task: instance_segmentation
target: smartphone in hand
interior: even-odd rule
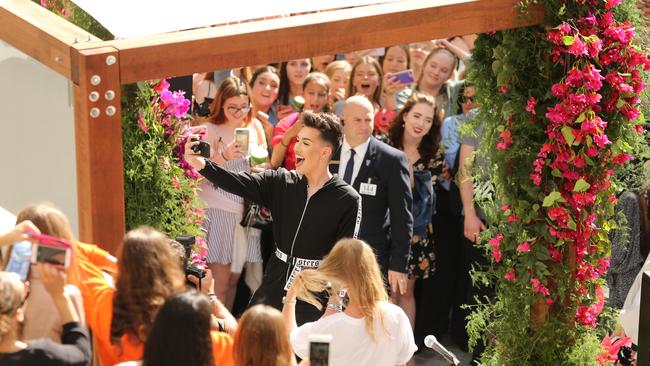
[[[331,335],[313,334],[309,336],[310,345],[309,350],[309,358],[310,366],[329,366],[330,342],[331,344],[332,337]]]
[[[32,243],[28,241],[22,241],[14,244],[9,255],[9,259],[7,265],[5,269],[8,272],[12,272],[18,274],[23,282],[27,280],[29,273],[31,261],[32,251]]]
[[[387,78],[394,80],[396,80],[403,84],[412,84],[416,82],[414,75],[412,70],[409,69],[404,71],[396,73],[389,74],[388,73]]]

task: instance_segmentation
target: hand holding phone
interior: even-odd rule
[[[309,360],[310,366],[328,366],[329,364],[330,344],[332,339],[332,335],[311,334],[308,338],[310,342],[309,355]]]
[[[22,241],[14,244],[9,255],[9,259],[7,265],[5,269],[8,272],[12,272],[18,274],[23,282],[27,280],[28,278],[30,268],[30,264],[32,253],[32,243],[29,241]]]
[[[412,70],[409,69],[404,71],[396,73],[387,74],[387,78],[393,80],[395,80],[403,84],[412,84],[416,81]]]
[[[69,242],[63,239],[41,234],[31,234],[38,242],[32,245],[31,256],[31,263],[48,263],[62,266],[68,268],[70,263],[72,246]]]
[[[192,146],[191,148],[194,153],[196,153],[205,158],[210,158],[210,152],[211,148],[210,144],[204,141],[198,139],[198,144]],[[197,141],[196,139],[191,140],[193,141]]]

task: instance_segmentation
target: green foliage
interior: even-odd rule
[[[570,258],[576,251],[574,241],[553,236],[548,228],[558,228],[556,219],[549,218],[550,208],[564,208],[569,214],[563,230],[582,233],[594,251],[584,257],[585,266],[598,267],[601,259],[609,257],[608,231],[617,227],[610,195],[616,192],[640,187],[648,177],[641,167],[648,157],[648,134],[640,135],[629,127],[643,122],[644,116],[631,123],[619,113],[599,113],[608,123],[605,132],[613,144],[599,156],[585,158],[586,172],[570,181],[561,170],[549,168],[557,155],[542,156],[543,167],[539,183],[532,184],[533,167],[544,144],[561,142],[576,156],[593,144],[593,140],[576,138],[575,129],[595,116],[594,112],[582,113],[574,122],[557,129],[559,138],[548,138],[546,111],[559,101],[550,91],[553,85],[564,81],[570,67],[583,67],[587,61],[565,54],[554,60],[550,53],[553,47],[547,39],[547,32],[564,21],[576,28],[576,19],[596,10],[582,2],[529,0],[521,3],[522,10],[535,4],[543,6],[545,13],[544,25],[479,35],[473,51],[469,80],[477,86],[476,101],[481,107],[477,115],[461,128],[461,133],[483,131],[483,142],[477,155],[489,158],[489,163],[475,174],[475,182],[490,178],[474,187],[488,187],[493,194],[483,195],[482,206],[487,213],[490,229],[481,235],[481,244],[492,257],[488,268],[472,274],[477,282],[490,282],[495,286],[496,300],[479,303],[469,317],[468,331],[471,347],[481,338],[488,346],[481,359],[481,365],[596,365],[601,348],[599,339],[614,327],[612,310],[606,307],[598,319],[598,328],[582,325],[578,319],[588,324],[592,310],[598,317],[599,288],[604,282],[603,278],[576,281]],[[625,1],[613,11],[616,19],[640,24],[638,12],[631,1]],[[565,198],[574,194],[589,194],[595,197],[594,204],[574,212]],[[634,154],[637,174],[629,174],[629,165],[615,166],[610,159],[618,154]],[[568,35],[560,38],[566,48],[581,39],[594,40],[596,36]],[[611,186],[600,187],[595,191],[594,185],[606,179],[608,168],[619,174],[612,177]],[[593,213],[598,232],[586,231],[582,223]],[[648,111],[646,93],[641,96],[641,111]],[[643,47],[635,40],[648,41],[637,35],[632,47]],[[647,29],[637,26],[637,33],[647,34]],[[531,111],[527,106],[531,99],[536,103]],[[621,100],[617,105],[618,110],[627,103]],[[603,75],[611,71],[603,64]],[[610,91],[604,88],[603,101]]]
[[[170,118],[168,127],[163,125],[164,114],[160,107],[159,96],[149,83],[142,83],[137,86],[133,85],[126,89],[122,119],[125,193],[125,206],[127,230],[142,225],[148,225],[166,233],[171,237],[182,235],[200,235],[200,220],[202,203],[196,194],[197,188],[196,179],[187,177],[184,170],[180,167],[178,158],[174,153],[176,142],[187,125],[187,121]],[[148,127],[147,132],[143,131],[142,125]]]
[[[96,20],[86,12],[71,1],[69,0],[33,0],[33,2],[40,4],[56,14],[65,18],[72,23],[76,25],[102,40],[109,40],[114,38],[112,34]],[[86,40],[79,40],[80,42]]]

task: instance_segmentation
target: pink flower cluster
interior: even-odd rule
[[[492,248],[491,249],[491,255],[494,260],[498,263],[500,262],[502,257],[502,253],[499,247],[501,242],[504,238],[503,234],[499,233],[494,237],[489,240],[488,243]]]

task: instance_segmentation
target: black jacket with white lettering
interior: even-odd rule
[[[306,259],[323,259],[339,239],[357,236],[361,218],[360,196],[353,188],[337,177],[333,177],[308,199],[307,194],[307,178],[293,171],[288,171],[282,168],[275,170],[267,170],[261,173],[233,173],[207,160],[206,167],[198,172],[221,189],[240,196],[270,209],[273,217],[273,233],[277,248],[289,256]],[[285,293],[284,286],[293,268],[272,255],[265,272],[261,286],[255,293],[250,303],[262,303],[282,309],[281,300]],[[297,317],[304,309],[300,305],[297,309]]]

